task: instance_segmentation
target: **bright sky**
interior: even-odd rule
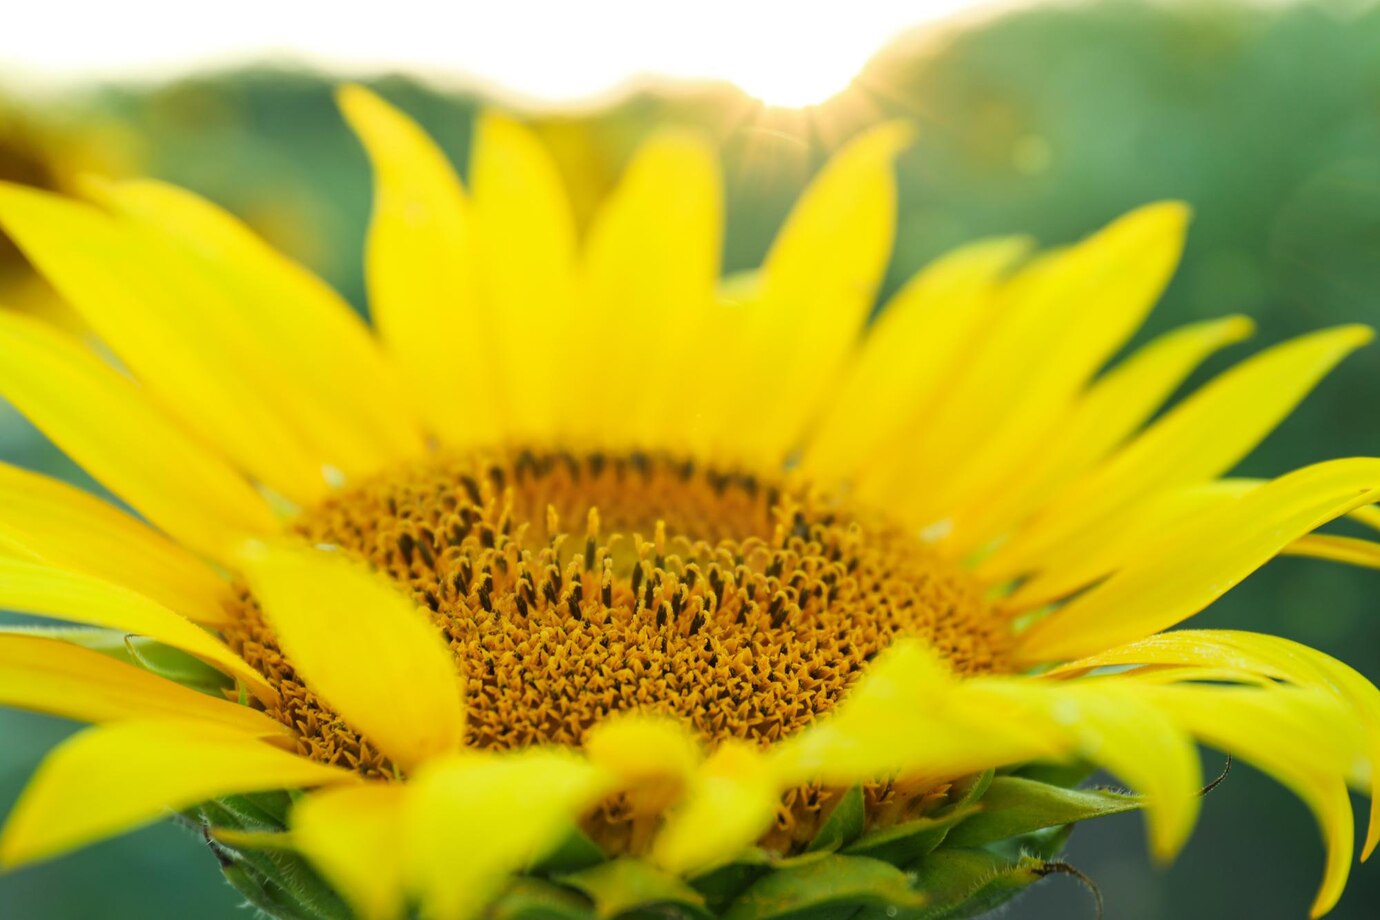
[[[94,77],[160,77],[194,68],[231,64],[268,55],[362,73],[396,68],[477,81],[529,100],[566,104],[590,100],[643,76],[728,79],[769,104],[796,106],[820,102],[844,88],[872,53],[897,33],[958,11],[993,5],[991,0],[501,0],[373,0],[367,3],[315,0],[79,0],[11,0],[0,23],[0,76],[11,89],[39,89]]]

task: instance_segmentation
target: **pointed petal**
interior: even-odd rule
[[[1323,882],[1310,914],[1316,918],[1334,906],[1345,884],[1354,847],[1352,812],[1343,777],[1353,764],[1365,758],[1361,739],[1349,712],[1324,693],[1295,687],[1229,688],[1200,685],[1149,687],[1142,691],[1197,737],[1252,764],[1285,785],[1305,802],[1318,820],[1328,852]]]
[[[1179,202],[1162,202],[1136,209],[1072,248],[1042,260],[1012,281],[998,316],[933,417],[924,420],[924,452],[915,454],[911,481],[925,484],[908,498],[907,519],[923,525],[955,514],[1014,470],[1019,470],[1070,408],[1078,392],[1139,327],[1178,265],[1190,212]]]
[[[534,749],[500,755],[468,753],[429,762],[408,784],[407,821],[407,864],[413,888],[422,903],[422,915],[430,920],[467,920],[479,912],[504,884],[508,875],[539,859],[558,843],[579,816],[612,789],[610,776],[571,751]]]
[[[653,845],[652,859],[666,870],[679,874],[707,869],[737,858],[769,827],[778,805],[782,788],[781,778],[772,759],[745,742],[722,743],[702,766],[692,781],[683,803],[669,814]]]
[[[180,431],[144,398],[132,383],[71,340],[41,324],[16,315],[0,312],[0,394],[93,476],[163,530],[202,553],[221,558],[232,541],[243,535],[274,531],[278,522],[263,499],[229,466]]]
[[[404,785],[396,783],[373,783],[349,786],[338,786],[313,792],[300,799],[293,808],[290,821],[293,844],[346,900],[361,920],[394,920],[404,915],[403,815]]]
[[[1200,802],[1201,774],[1198,757],[1191,738],[1155,707],[1141,698],[1138,694],[1111,681],[1089,681],[1058,688],[1044,701],[1053,722],[1064,727],[1071,737],[1070,751],[1104,768],[1144,795],[1151,852],[1162,862],[1171,859],[1184,845],[1196,820]]]
[[[227,617],[224,602],[228,589],[223,579],[197,557],[139,521],[89,493],[46,476],[0,463],[0,547],[9,550],[13,555],[84,573],[128,587],[161,603],[199,623],[211,625],[223,623]]]
[[[837,152],[802,195],[773,244],[762,269],[762,297],[744,317],[747,350],[755,359],[744,369],[738,393],[751,393],[752,422],[744,426],[737,417],[725,420],[725,429],[732,432],[751,459],[778,464],[814,413],[821,398],[834,383],[846,356],[852,351],[872,305],[889,260],[895,232],[896,200],[893,160],[909,142],[910,127],[893,121],[864,132]]]
[[[180,809],[225,794],[322,785],[357,781],[356,775],[291,754],[237,731],[190,721],[168,720],[120,722],[84,730],[54,749],[41,764],[12,810],[0,841],[0,863],[9,868],[45,859],[152,822],[166,811]]]
[[[262,676],[236,655],[221,641],[191,622],[148,598],[116,585],[85,575],[25,561],[0,557],[0,608],[36,616],[56,618],[121,630],[151,638],[201,659],[243,682],[258,697],[271,700],[277,695]]]
[[[631,713],[608,716],[592,727],[583,741],[582,749],[591,761],[614,776],[634,803],[634,810],[649,815],[658,814],[679,797],[699,766],[702,756],[698,743],[686,725],[674,719]]]
[[[1282,554],[1329,560],[1346,564],[1370,568],[1380,568],[1380,542],[1328,534],[1310,534],[1294,541],[1282,550]]]
[[[1202,361],[1218,349],[1246,338],[1254,326],[1245,316],[1231,316],[1185,326],[1172,331],[1144,346],[1089,387],[1066,417],[1060,420],[1053,436],[1040,444],[1012,480],[982,496],[958,514],[946,546],[960,556],[983,545],[1032,512],[1061,488],[1115,450],[1153,415]]]
[[[365,88],[353,85],[340,89],[338,100],[344,115],[364,145],[376,174],[374,208],[366,245],[365,266],[371,314],[386,347],[425,418],[438,436],[458,444],[494,443],[501,433],[492,365],[485,344],[494,341],[494,325],[482,310],[477,284],[478,254],[470,205],[447,157],[414,121]]]
[[[453,655],[423,611],[396,585],[338,551],[318,550],[283,542],[249,546],[243,554],[244,573],[287,657],[307,685],[405,770],[427,759],[456,749],[462,743],[465,721],[461,682]]]
[[[984,240],[947,253],[918,273],[888,302],[867,334],[837,393],[830,399],[819,426],[811,437],[803,464],[814,480],[827,485],[877,462],[873,455],[914,428],[914,417],[929,407],[942,386],[952,378],[973,337],[988,319],[1001,275],[1029,250],[1030,241],[1021,237]]]
[[[1231,478],[1205,483],[1158,495],[1126,510],[1113,531],[1079,536],[1066,542],[1046,557],[1044,569],[1024,582],[1000,604],[1006,608],[1015,611],[1037,608],[1080,590],[1125,567],[1140,563],[1145,548],[1212,507],[1223,507],[1262,485],[1262,480]],[[1321,558],[1364,567],[1380,567],[1380,544],[1365,540],[1322,534],[1309,534],[1296,539],[1282,549],[1280,554]],[[1374,506],[1365,506],[1347,513],[1351,517]]]
[[[987,577],[1006,577],[1041,566],[1043,554],[1080,531],[1107,528],[1128,505],[1162,491],[1209,480],[1229,470],[1264,438],[1342,358],[1372,338],[1372,331],[1362,326],[1344,326],[1303,336],[1266,350],[1225,372],[1176,406],[1130,443],[1068,487],[1046,506],[1034,522],[1008,545],[998,550],[983,568]]]
[[[252,334],[222,289],[163,240],[88,205],[45,192],[0,184],[0,222],[32,261],[120,359],[178,420],[259,480],[296,501],[312,500],[326,490],[321,458],[313,456],[278,409],[285,395],[255,385],[255,370],[262,360]]]
[[[96,651],[38,635],[0,634],[0,704],[90,722],[145,718],[184,718],[235,729],[250,735],[269,737],[284,734],[286,728],[257,710],[190,689]]]
[[[1142,558],[1041,621],[1020,636],[1017,654],[1025,661],[1050,661],[1088,654],[1163,630],[1198,612],[1298,538],[1361,505],[1373,503],[1380,494],[1380,460],[1352,459],[1317,464],[1281,477],[1224,506],[1212,507],[1142,551]]]
[[[308,434],[319,456],[332,457],[346,473],[369,473],[384,464],[418,454],[423,446],[413,408],[393,370],[387,366],[367,327],[337,293],[308,270],[275,251],[234,216],[189,191],[154,180],[132,180],[100,186],[101,201],[197,257],[196,269],[223,286],[244,338],[256,348],[252,362],[246,354],[238,359],[243,368],[263,376],[257,381],[291,418],[294,429]]]
[[[480,254],[481,295],[496,332],[497,364],[506,423],[515,438],[527,442],[553,438],[561,409],[556,402],[566,384],[568,369],[567,337],[574,320],[571,300],[577,235],[570,203],[554,160],[530,129],[507,117],[491,111],[479,117],[471,157],[474,227]]]
[[[1226,481],[1217,481],[1157,494],[1126,509],[1117,519],[1118,526],[1103,533],[1080,535],[1063,543],[1047,555],[1041,570],[1019,585],[1014,592],[999,603],[1011,612],[1035,609],[1072,594],[1129,565],[1138,564],[1146,547],[1160,541],[1165,534],[1176,531],[1211,507],[1220,507],[1236,501],[1245,491]]]
[[[718,285],[723,229],[722,184],[714,152],[705,140],[687,132],[668,131],[655,135],[638,149],[617,188],[599,212],[591,228],[584,257],[584,295],[589,316],[576,331],[593,360],[583,363],[587,379],[579,389],[587,413],[594,406],[596,427],[586,435],[607,439],[610,444],[639,446],[676,444],[681,411],[699,390],[696,370],[706,358],[697,347]],[[611,389],[612,404],[590,395]],[[610,386],[609,380],[628,383]]]
[[[1147,637],[1053,669],[1049,676],[1075,675],[1097,667],[1124,665],[1187,666],[1224,669],[1274,680],[1286,680],[1298,686],[1330,692],[1352,708],[1366,734],[1370,764],[1380,764],[1380,690],[1354,669],[1316,650],[1284,638],[1238,631],[1184,629]],[[1380,770],[1373,770],[1365,784],[1369,788],[1372,806],[1363,859],[1367,859],[1380,840]],[[1357,782],[1367,779],[1358,775]]]
[[[1033,729],[1025,703],[969,696],[970,682],[956,680],[932,649],[917,641],[898,641],[872,663],[835,712],[773,748],[772,757],[786,785],[816,782],[844,787],[885,775],[947,780],[993,766],[1060,754],[1057,737],[1040,728]],[[980,704],[968,707],[970,698]]]

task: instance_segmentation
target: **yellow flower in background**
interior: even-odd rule
[[[372,158],[378,187],[366,255],[372,331],[321,281],[275,253],[227,214],[181,190],[147,180],[92,185],[94,205],[16,186],[0,187],[0,223],[100,339],[101,352],[32,318],[0,314],[0,393],[143,520],[100,499],[31,472],[0,466],[0,607],[89,626],[0,632],[0,702],[98,723],[52,751],[7,820],[0,861],[18,867],[181,810],[202,823],[230,881],[270,915],[334,917],[610,916],[646,908],[760,920],[819,907],[877,907],[913,919],[981,912],[1051,871],[1072,822],[1143,807],[1153,854],[1167,860],[1185,843],[1200,804],[1199,741],[1247,760],[1291,788],[1319,818],[1329,853],[1315,915],[1337,902],[1354,852],[1348,786],[1370,794],[1380,743],[1380,692],[1346,665],[1285,639],[1242,632],[1169,630],[1281,552],[1377,565],[1380,545],[1313,531],[1344,514],[1380,527],[1380,459],[1331,460],[1265,482],[1223,478],[1369,330],[1329,328],[1258,352],[1160,414],[1161,407],[1203,359],[1251,332],[1237,316],[1178,328],[1103,371],[1141,324],[1178,262],[1189,215],[1173,202],[1142,207],[1068,249],[1030,256],[1024,239],[979,241],[926,267],[868,324],[897,217],[892,165],[906,129],[884,124],[847,144],[804,194],[758,272],[720,279],[722,200],[715,156],[696,136],[665,133],[642,148],[581,239],[552,159],[523,126],[496,114],[480,121],[466,190],[436,146],[406,117],[363,89],[347,87],[340,103]],[[1137,794],[1074,789],[1085,767],[1105,768]],[[1364,853],[1380,839],[1374,812]]]

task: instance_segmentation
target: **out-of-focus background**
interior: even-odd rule
[[[726,269],[756,265],[794,197],[833,147],[868,123],[900,115],[919,125],[916,144],[900,159],[901,218],[888,289],[949,246],[984,235],[1029,232],[1047,245],[1073,240],[1136,204],[1163,197],[1185,198],[1197,211],[1184,264],[1145,335],[1194,319],[1244,310],[1260,321],[1256,344],[1237,348],[1208,372],[1265,343],[1320,326],[1357,320],[1380,324],[1380,13],[1369,3],[1115,2],[984,7],[895,36],[856,73],[824,74],[830,48],[801,48],[782,4],[782,47],[762,43],[757,78],[730,83],[646,84],[594,105],[518,105],[557,151],[582,218],[610,185],[640,138],[665,125],[689,125],[710,135],[723,153],[729,206]],[[232,208],[278,245],[310,264],[362,308],[361,248],[371,193],[365,161],[331,101],[338,76],[280,64],[216,69],[168,79],[52,81],[5,76],[0,58],[0,178],[71,190],[83,173],[150,174],[186,185]],[[1304,917],[1321,871],[1321,845],[1304,806],[1260,775],[1240,767],[1207,801],[1197,836],[1172,867],[1151,866],[1136,816],[1093,822],[1074,833],[1068,859],[1101,885],[1113,920]],[[0,917],[28,920],[91,918],[245,918],[200,842],[170,825],[163,825],[0,879]],[[1277,632],[1326,650],[1380,680],[1380,573],[1281,558],[1200,617],[1196,624]],[[1260,476],[1336,455],[1380,454],[1380,347],[1351,358],[1242,468]],[[367,81],[422,121],[464,171],[474,113],[504,93],[401,68]],[[75,728],[60,721],[0,711],[0,813],[6,810],[45,750]],[[80,474],[0,403],[0,457],[80,480]],[[63,308],[0,237],[0,304],[62,316]],[[1088,897],[1069,880],[1050,880],[1010,908],[1010,917],[1092,917]],[[1334,918],[1380,917],[1380,867],[1359,867]],[[786,75],[772,65],[777,53],[822,62]],[[90,28],[74,20],[73,40],[91,41]],[[836,78],[836,85],[811,85],[808,76]]]

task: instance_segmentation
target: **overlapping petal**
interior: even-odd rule
[[[404,770],[460,747],[465,721],[461,676],[456,672],[455,659],[423,612],[391,583],[340,553],[283,542],[247,545],[242,557],[247,579],[295,670],[355,727],[364,732]]]

